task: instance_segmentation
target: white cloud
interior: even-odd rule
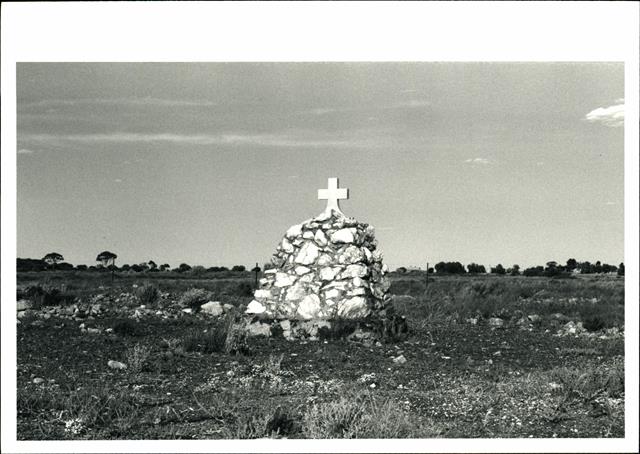
[[[19,107],[48,106],[65,106],[88,105],[122,105],[145,106],[165,106],[169,107],[184,106],[192,106],[196,107],[203,106],[216,106],[218,103],[206,100],[193,100],[167,99],[150,97],[138,98],[133,97],[131,98],[87,98],[65,99],[52,99],[23,103],[19,103]]]
[[[23,149],[18,149],[17,152],[19,154],[32,154],[36,152],[34,150],[22,148]]]
[[[585,120],[594,123],[600,123],[610,127],[620,127],[624,125],[624,111],[625,107],[624,103],[624,99],[617,99],[615,105],[597,108],[586,114]]]
[[[478,158],[471,158],[467,159],[464,161],[465,163],[476,164],[486,165],[489,164],[490,161],[488,159],[484,158],[476,157]]]
[[[430,106],[431,104],[429,101],[417,99],[413,99],[413,100],[404,101],[396,103],[393,107],[398,108],[417,108]]]
[[[104,134],[81,134],[69,135],[39,134],[25,135],[19,139],[27,142],[31,141],[49,143],[55,142],[78,143],[170,143],[201,146],[216,145],[246,145],[284,147],[292,148],[305,147],[315,148],[326,147],[360,147],[371,145],[359,139],[348,140],[314,139],[290,135],[274,134],[184,134],[162,133],[123,133],[117,132]]]

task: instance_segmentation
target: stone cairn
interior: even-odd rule
[[[328,190],[319,190],[319,198],[328,200],[327,209],[318,216],[288,229],[270,261],[275,267],[265,271],[259,287],[254,294],[254,300],[248,305],[246,313],[254,317],[251,330],[256,334],[270,335],[273,331],[273,324],[279,324],[286,338],[295,337],[295,331],[305,332],[306,337],[314,338],[319,328],[329,328],[334,321],[355,321],[388,320],[392,314],[392,306],[387,292],[389,285],[382,254],[378,249],[373,227],[344,215],[338,207],[338,200],[348,198],[347,189],[338,189],[337,178],[331,178]],[[268,319],[272,326],[268,329],[263,323]]]

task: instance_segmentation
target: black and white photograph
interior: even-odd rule
[[[152,33],[139,40],[157,51],[145,57],[79,46],[79,57],[32,58],[38,45],[29,44],[23,58],[12,40],[18,9],[3,13],[2,271],[3,383],[2,430],[14,439],[4,452],[229,451],[452,451],[634,451],[638,438],[637,393],[638,217],[638,103],[637,70],[624,58],[535,58],[523,49],[520,58],[436,57],[389,58],[325,56],[312,47],[308,58],[258,56],[239,46],[238,54],[163,54]],[[278,13],[293,8],[296,34],[312,10],[339,12],[343,6],[235,5],[208,8],[237,19],[252,7],[284,21]],[[90,18],[77,29],[88,31],[95,12],[116,13],[128,5],[141,21],[140,34],[160,4],[87,4],[77,7]],[[393,4],[354,3],[344,7],[386,15]],[[638,5],[595,3],[593,11],[638,11]],[[260,30],[246,30],[256,47],[263,36]],[[185,4],[192,17],[204,4]],[[127,31],[112,49],[126,48]],[[586,20],[612,25],[595,13]],[[136,21],[122,16],[125,30]],[[637,51],[638,42],[621,44]]]

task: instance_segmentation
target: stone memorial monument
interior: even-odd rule
[[[303,321],[311,321],[314,327],[330,326],[332,320],[384,320],[390,317],[392,309],[387,291],[389,286],[382,254],[378,248],[373,227],[344,215],[339,206],[339,200],[348,199],[348,189],[338,187],[338,178],[329,178],[327,189],[318,190],[318,198],[327,200],[326,209],[319,215],[289,228],[279,244],[271,260],[274,268],[266,270],[252,301],[245,312],[259,320],[279,321],[287,337],[293,323],[298,325]]]

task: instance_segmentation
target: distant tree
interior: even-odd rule
[[[141,271],[145,272],[149,270],[150,267],[149,266],[147,262],[141,262],[141,263],[137,265],[140,267]]]
[[[502,275],[506,274],[506,270],[504,268],[501,264],[499,264],[494,267],[491,267],[491,274],[495,274]]]
[[[596,261],[595,265],[593,266],[593,270],[594,272],[599,274],[603,272],[602,265],[600,261]]]
[[[620,263],[618,267],[618,268],[617,274],[620,276],[624,276],[625,274],[625,267],[624,263]]]
[[[405,274],[407,272],[407,268],[405,267],[398,267],[396,270],[397,273],[401,274]]]
[[[161,270],[159,271],[165,271],[169,269],[170,269],[170,265],[165,263],[165,264],[160,265],[159,269]]]
[[[591,274],[594,272],[593,265],[588,261],[584,261],[586,262],[581,262],[578,267],[580,271],[581,274]]]
[[[571,258],[567,260],[566,265],[566,269],[567,271],[571,271],[575,270],[578,266],[576,259],[572,258]]]
[[[64,259],[62,255],[56,252],[52,252],[45,255],[42,260],[49,265],[50,265],[54,268],[56,267],[57,263],[62,261]]]
[[[153,270],[157,269],[157,264],[152,260],[151,260],[147,262],[147,264],[149,268],[149,270]]]
[[[471,263],[467,265],[467,269],[468,273],[476,274],[478,273],[482,273],[482,274],[486,273],[486,269],[485,269],[484,265],[480,265],[475,263]]]
[[[131,264],[130,270],[135,272],[138,273],[144,271],[144,268],[139,264],[133,264],[132,266]]]
[[[238,272],[242,272],[246,271],[246,267],[243,265],[236,265],[232,267],[231,271]]]
[[[131,267],[130,266],[129,264],[125,264],[121,266],[121,270],[124,271],[129,271]]]
[[[259,266],[255,266],[250,270],[255,273],[257,272],[258,274],[261,270],[261,268]]]
[[[617,267],[614,265],[612,265],[605,263],[603,264],[602,265],[602,272],[608,274],[608,273],[612,273],[617,271]]]
[[[429,267],[427,270],[427,274],[433,274],[435,271],[433,267]]]
[[[520,275],[520,267],[518,264],[514,264],[512,267],[507,269],[507,274],[511,275],[512,276],[516,276]]]
[[[76,266],[76,270],[81,271],[86,271],[88,269],[87,265],[81,264],[77,265]]]
[[[178,272],[186,272],[190,270],[191,270],[191,266],[185,263],[181,263],[177,269]]]
[[[522,274],[529,277],[532,276],[543,276],[544,270],[545,269],[541,266],[537,266],[535,267],[531,267],[524,270]]]
[[[63,262],[56,265],[56,267],[57,270],[67,271],[75,269],[73,268],[75,267],[71,264],[66,262]]]
[[[546,263],[546,268],[544,268],[544,275],[547,276],[551,277],[552,276],[556,276],[562,273],[562,269],[558,266],[557,262],[553,261],[550,261]]]
[[[198,266],[193,266],[190,271],[191,274],[197,275],[201,275],[205,273],[207,271],[205,267],[200,265],[196,265]]]
[[[117,255],[109,251],[103,251],[96,257],[96,261],[101,262],[102,266],[107,267],[111,264],[111,265],[115,265],[115,260],[117,257]]]
[[[465,269],[463,265],[459,262],[438,262],[435,266],[436,273],[441,274],[465,274]]]

